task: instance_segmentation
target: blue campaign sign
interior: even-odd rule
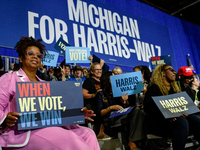
[[[56,67],[56,66],[58,59],[59,53],[52,51],[48,51],[48,52],[45,57],[42,61],[42,63],[43,65]]]
[[[66,47],[65,54],[65,62],[68,63],[90,63],[90,60],[88,59],[90,55],[90,50],[89,48],[79,47]]]
[[[183,113],[187,115],[188,115],[199,112],[200,111],[198,107],[196,106],[192,100],[185,91],[183,92],[182,92],[174,94],[163,96],[158,96],[152,97],[152,98],[161,112],[165,118],[169,118],[180,117]]]
[[[119,97],[126,93],[129,93],[126,95],[131,95],[139,93],[144,89],[142,76],[141,71],[137,71],[137,72],[128,73],[124,74],[110,76],[112,89],[113,97]]]
[[[65,52],[66,46],[70,46],[67,42],[62,39],[62,37],[60,37],[58,41],[56,43],[54,47],[60,54],[65,56]]]
[[[18,120],[18,129],[23,130],[41,128],[55,126],[62,126],[76,124],[84,124],[85,122],[84,114],[81,110],[83,107],[83,105],[82,82],[72,81],[70,82],[17,82],[16,86],[17,108],[17,112],[21,114],[21,116]]]
[[[0,18],[1,22],[0,26],[1,30],[0,39],[0,46],[14,47],[21,37],[22,36],[31,36],[37,39],[41,39],[48,50],[57,51],[54,46],[60,37],[69,44],[76,47],[89,47],[92,56],[93,54],[102,59],[107,63],[134,67],[136,65],[144,65],[149,66],[150,58],[156,56],[171,55],[172,64],[176,65],[168,27],[158,24],[154,22],[116,8],[111,5],[94,0],[74,0],[60,1],[48,0],[48,4],[46,0],[34,1],[22,0],[18,1],[14,0],[5,1],[7,0],[1,2],[0,9]]]
[[[151,57],[151,64],[152,70],[155,69],[156,66],[159,65],[166,64],[172,66],[171,60],[171,56],[170,55],[167,55],[163,56]]]
[[[134,107],[130,107],[122,109],[121,109],[114,112],[108,117],[111,118],[122,115],[128,114],[133,108]]]

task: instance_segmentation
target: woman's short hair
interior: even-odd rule
[[[123,71],[122,70],[120,67],[114,67],[112,71],[112,72],[116,71],[121,73],[121,75]]]
[[[92,64],[91,63],[89,70],[91,74],[91,71],[94,71],[94,66],[99,65],[101,64],[97,62],[96,62]]]
[[[24,57],[25,56],[25,52],[27,48],[31,46],[35,46],[35,47],[39,48],[41,54],[42,53],[44,55],[46,55],[47,51],[45,47],[41,42],[42,40],[40,39],[36,40],[32,37],[23,37],[19,40],[21,41],[18,41],[15,47],[16,50],[19,55],[20,56]]]

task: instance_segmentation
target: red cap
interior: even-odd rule
[[[197,75],[195,74],[194,74],[191,68],[186,66],[182,66],[184,67],[180,67],[178,70],[177,76],[178,75],[188,76]]]

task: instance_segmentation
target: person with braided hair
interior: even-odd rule
[[[153,74],[151,80],[151,84],[147,91],[145,95],[144,102],[144,110],[147,114],[148,115],[147,120],[148,132],[149,130],[152,134],[172,139],[172,142],[173,150],[183,150],[185,146],[189,132],[192,133],[197,141],[200,142],[200,118],[197,114],[187,115],[183,114],[179,117],[167,119],[166,120],[154,102],[152,98],[152,96],[159,96],[172,94],[181,92],[176,82],[176,72],[171,66],[164,64],[162,65],[158,65],[153,72]]]

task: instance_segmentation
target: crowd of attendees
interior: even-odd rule
[[[27,68],[29,63],[28,61],[29,57],[34,58],[41,63],[41,57],[45,54],[45,50],[40,41],[36,41],[32,38],[22,38],[16,46],[17,51],[19,54],[21,69],[19,66],[14,64],[12,70],[7,74],[2,71],[3,65],[0,65],[1,69],[0,74],[4,76],[0,77],[0,82],[9,83],[12,77],[17,75],[13,73],[17,71],[26,75],[27,77],[26,81],[40,81],[40,79],[47,81],[81,81],[83,90],[84,105],[87,109],[85,112],[92,110],[97,116],[91,115],[93,120],[93,130],[98,140],[108,140],[117,135],[112,130],[111,126],[120,123],[125,126],[128,132],[127,138],[128,142],[127,146],[132,150],[136,150],[145,149],[145,145],[147,137],[147,133],[151,133],[160,136],[172,139],[172,146],[174,150],[184,150],[188,135],[192,134],[197,141],[200,142],[200,118],[198,114],[187,115],[183,114],[179,117],[167,119],[166,120],[154,102],[151,96],[161,96],[186,91],[195,104],[200,108],[199,102],[200,98],[199,85],[199,77],[188,67],[184,66],[178,69],[177,74],[172,66],[164,64],[156,67],[152,73],[147,66],[138,65],[133,68],[133,72],[141,71],[144,88],[140,93],[128,96],[127,93],[118,97],[113,97],[110,76],[122,74],[124,73],[120,67],[114,67],[112,71],[106,71],[102,70],[103,66],[105,62],[101,59],[100,62],[96,62],[92,63],[92,56],[90,56],[91,63],[89,70],[78,65],[72,66],[66,64],[58,67],[46,69],[47,67],[40,63],[31,71]],[[14,124],[19,116],[20,115],[13,110],[7,109],[7,103],[4,102],[11,100],[14,91],[4,91],[9,88],[6,86],[0,86],[0,105],[1,113],[5,114],[5,109],[7,114],[3,116],[1,116],[1,127],[8,127],[15,131]],[[56,132],[65,132],[64,129],[75,132],[82,139],[85,132],[89,132],[91,137],[83,142],[82,147],[90,147],[90,149],[99,149],[99,146],[94,146],[97,140],[91,140],[94,136],[93,132],[82,126],[87,126],[91,122],[90,118],[85,125],[78,126],[68,126],[65,128],[59,128],[53,127],[52,131],[55,136],[60,137]],[[43,133],[52,132],[47,128],[43,129],[39,129],[31,133],[32,138],[29,141],[28,146],[33,146],[32,142],[36,142],[36,138],[40,136],[49,140],[49,137],[43,137]],[[118,117],[110,118],[109,117],[114,111],[129,107],[133,107],[130,113]],[[78,128],[81,130],[81,133],[73,130]],[[1,145],[3,142],[3,147],[7,147],[5,143],[0,140]],[[93,141],[93,144],[87,144],[88,140]],[[77,145],[76,142],[80,142],[79,140],[75,140],[73,145]],[[29,42],[29,46],[24,46],[26,42]],[[71,135],[72,140],[74,136],[66,132],[66,134]],[[61,138],[71,139],[64,136]],[[31,54],[26,52],[31,50]],[[61,147],[66,145],[62,143]],[[50,140],[55,140],[55,137]],[[39,146],[43,146],[40,143]],[[25,47],[20,47],[22,45]],[[44,143],[47,142],[43,140]]]

